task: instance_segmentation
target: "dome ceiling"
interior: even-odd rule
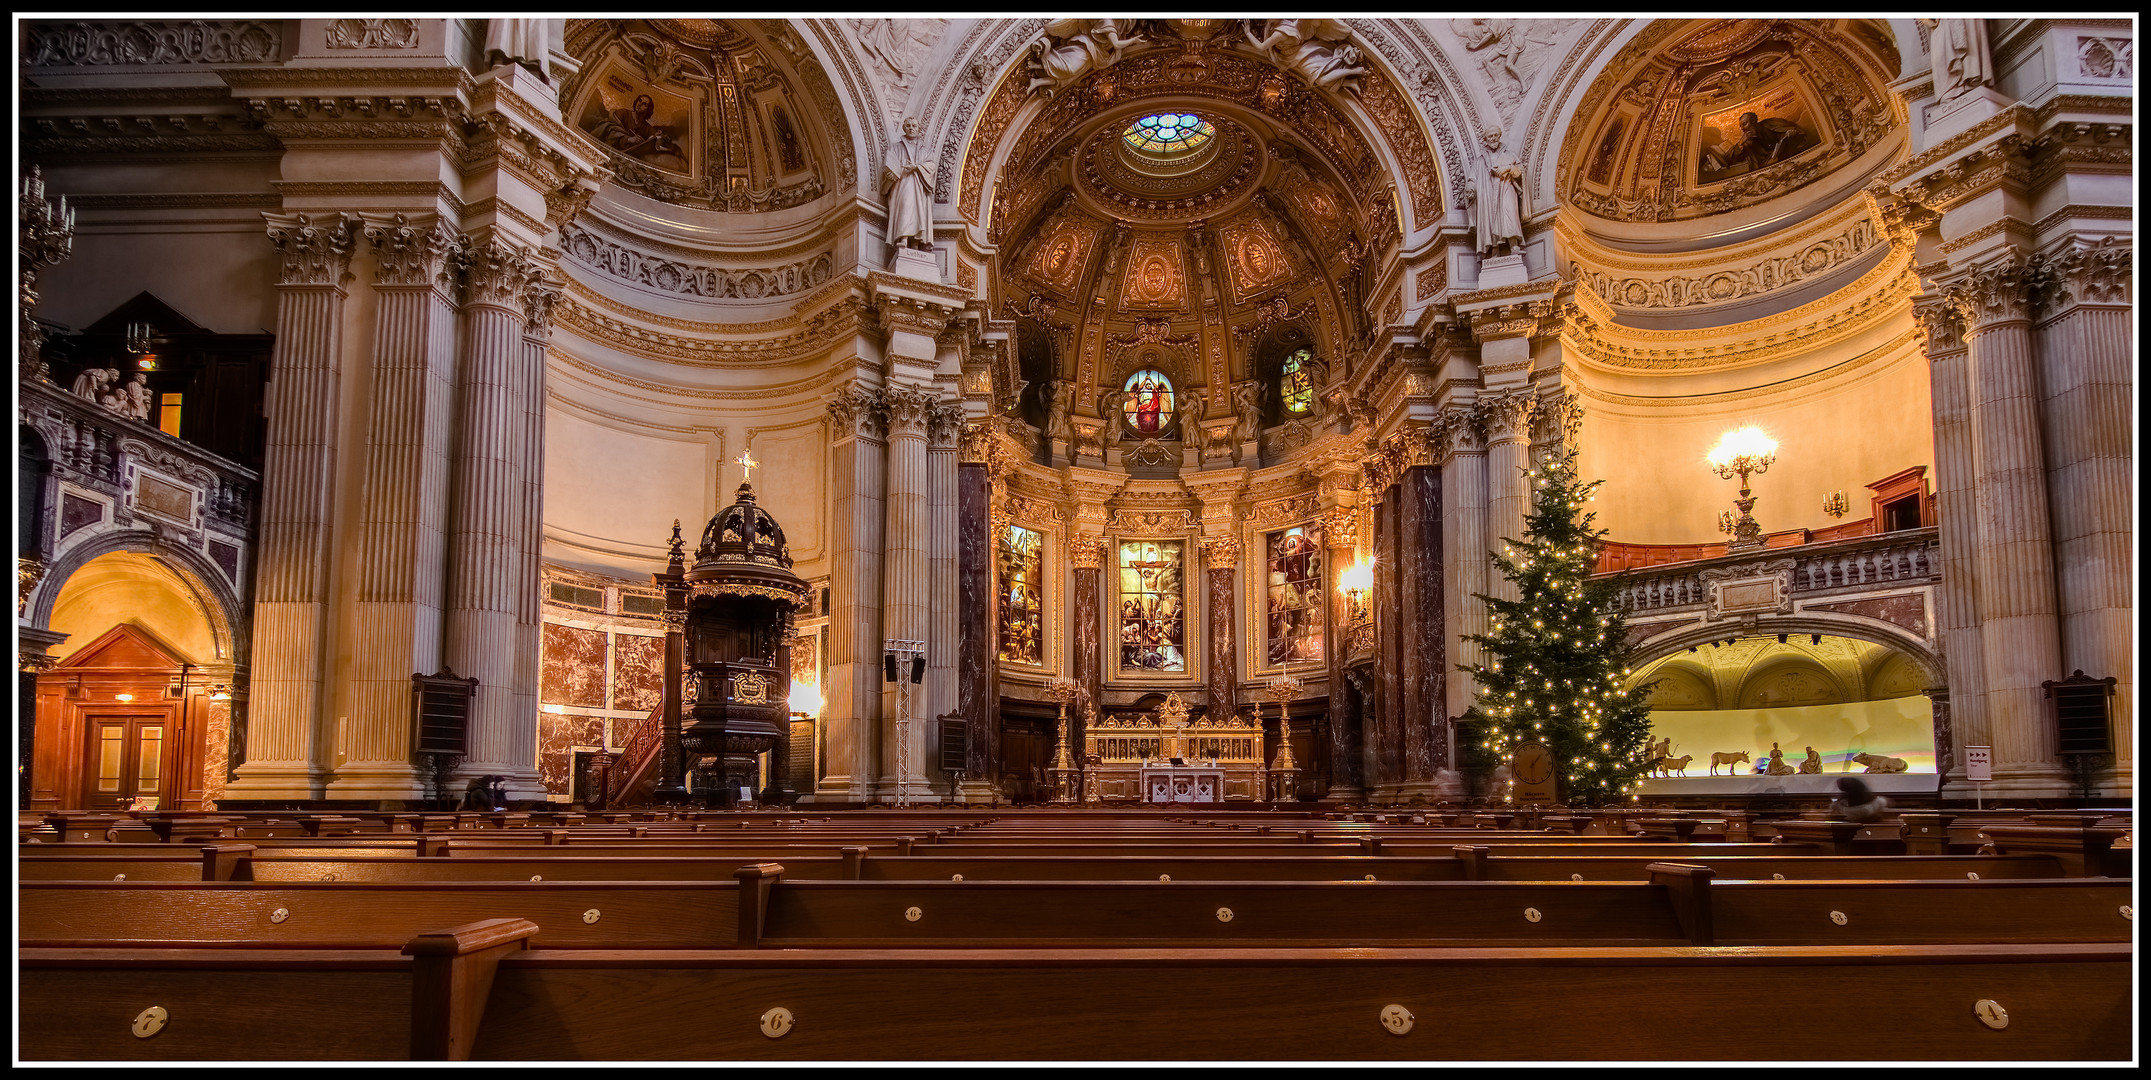
[[[801,72],[786,62],[795,53],[802,69],[814,64],[802,49],[772,48],[747,25],[718,19],[571,20],[565,44],[582,66],[562,87],[563,113],[572,124],[609,149],[615,186],[669,203],[720,212],[740,213],[782,210],[850,186],[853,163],[846,148],[831,140],[820,117],[835,110],[824,77],[816,70]]]
[[[1179,97],[1099,111],[1060,140],[1067,152],[1031,156],[1040,166],[996,195],[997,220],[1006,227],[997,280],[1010,307],[1053,332],[1056,376],[1113,386],[1138,366],[1161,369],[1183,385],[1219,387],[1248,376],[1258,341],[1287,334],[1336,356],[1359,330],[1361,274],[1372,229],[1357,197],[1337,179],[1328,162],[1275,117]],[[1185,150],[1155,138],[1159,116],[1197,136]]]
[[[1891,135],[1894,128],[1886,86],[1897,70],[1897,58],[1876,35],[1828,22],[1746,19],[1690,22],[1634,42],[1599,76],[1563,153],[1563,201],[1599,218],[1625,222],[1683,221],[1739,210],[1793,195],[1858,159]]]

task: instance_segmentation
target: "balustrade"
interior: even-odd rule
[[[1661,613],[1705,606],[1709,594],[1701,574],[1707,569],[1765,564],[1785,557],[1795,560],[1790,581],[1794,596],[1895,586],[1928,587],[1940,580],[1938,531],[1934,527],[1861,537],[1779,551],[1746,553],[1602,575],[1618,581],[1617,607],[1631,615]]]

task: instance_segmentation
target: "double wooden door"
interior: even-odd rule
[[[95,810],[124,809],[139,797],[153,799],[155,807],[166,808],[167,753],[175,732],[169,711],[123,713],[88,713],[84,718],[88,741],[84,773],[83,808]]]

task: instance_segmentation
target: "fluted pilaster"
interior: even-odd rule
[[[2117,788],[2131,790],[2133,743],[2133,609],[2131,585],[2134,481],[2130,405],[2134,392],[2130,246],[2110,238],[2075,246],[2044,261],[2040,293],[2042,321],[2035,330],[2044,396],[2041,404],[2060,620],[2061,670],[2117,679],[2112,705]]]
[[[269,238],[282,256],[277,331],[267,403],[268,420],[265,444],[247,759],[228,793],[235,798],[319,798],[325,752],[321,705],[327,644],[336,500],[336,443],[343,359],[344,276],[354,244],[356,222],[350,217],[266,214]]]
[[[1985,660],[1979,618],[1975,556],[1978,541],[1968,368],[1961,324],[1952,306],[1938,298],[1921,302],[1915,309],[1924,329],[1931,374],[1936,470],[1936,492],[1942,571],[1937,600],[1947,678],[1952,748],[1991,744],[1985,698]],[[1945,777],[1962,783],[1964,768],[1960,750],[1953,761],[1940,764]]]
[[[1486,440],[1486,476],[1487,490],[1486,539],[1489,550],[1499,550],[1505,539],[1522,540],[1531,498],[1529,441],[1536,400],[1527,390],[1483,399],[1477,405]],[[1483,555],[1488,594],[1505,599],[1516,599],[1515,586],[1493,570],[1490,556]]]
[[[930,391],[899,386],[883,390],[888,432],[888,462],[885,565],[881,596],[884,638],[927,641],[931,620],[929,567],[927,458],[929,419],[936,401]],[[894,797],[898,778],[895,722],[898,718],[899,687],[885,685],[884,714],[890,721],[884,733],[878,796]],[[920,719],[926,702],[922,687],[912,687],[909,719]],[[913,745],[913,762],[922,764],[922,747]],[[914,783],[913,794],[925,794],[924,785]]]
[[[400,215],[364,217],[364,232],[375,254],[376,315],[363,501],[360,512],[349,722],[344,728],[343,762],[329,791],[333,798],[393,799],[421,797],[424,789],[411,760],[411,675],[437,673],[442,663],[443,598],[453,427],[455,328],[450,260],[457,237],[432,214],[415,219]]]
[[[2030,334],[2030,299],[2023,265],[2012,256],[1975,269],[1944,288],[1944,295],[1964,324],[1971,395],[1970,422],[1975,466],[1974,491],[1978,504],[1975,557],[1989,725],[1993,740],[1997,781],[2042,781],[2059,776],[2054,760],[2054,736],[2039,683],[2061,677],[2052,543],[2039,412],[2041,394]]]
[[[1444,411],[1441,426],[1447,454],[1441,456],[1442,524],[1445,623],[1448,629],[1449,668],[1446,701],[1450,717],[1459,716],[1474,703],[1475,681],[1469,673],[1457,670],[1456,665],[1484,663],[1484,648],[1463,638],[1467,635],[1487,633],[1488,625],[1485,603],[1476,597],[1488,591],[1489,562],[1487,453],[1482,421],[1471,405],[1454,405]]]
[[[827,405],[832,417],[832,490],[830,666],[823,716],[826,771],[817,784],[817,797],[837,801],[864,801],[871,797],[876,778],[881,775],[878,726],[882,715],[883,565],[887,471],[885,415],[880,391],[853,383],[841,387]]]
[[[529,428],[530,354],[525,344],[525,293],[538,273],[527,253],[495,240],[471,246],[465,253],[464,358],[458,395],[455,476],[449,555],[446,662],[458,675],[479,680],[471,713],[469,748],[458,775],[493,773],[534,783],[535,715],[519,715],[519,621],[523,616],[522,588],[535,588],[535,574],[524,549],[538,539],[527,534],[527,456],[533,448]]]

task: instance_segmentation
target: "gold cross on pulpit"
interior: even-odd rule
[[[762,464],[751,458],[751,448],[734,459],[734,463],[741,465],[743,469],[743,482],[751,482],[751,471]]]

